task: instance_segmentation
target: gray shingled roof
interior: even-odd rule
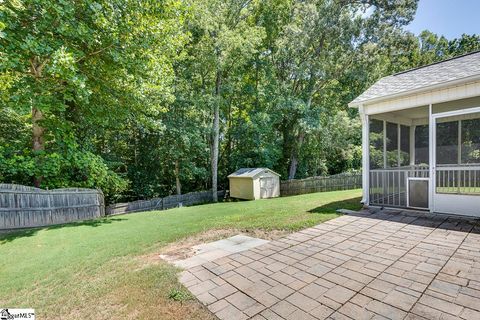
[[[229,175],[228,178],[232,177],[249,178],[253,178],[257,176],[259,174],[265,171],[269,171],[269,172],[274,174],[280,176],[279,174],[267,168],[242,168],[240,169],[239,169],[235,172]]]
[[[410,70],[382,78],[354,100],[349,105],[355,105],[366,102],[370,100],[397,94],[406,93],[410,91],[450,82],[478,75],[480,75],[480,51],[479,51],[440,62]]]

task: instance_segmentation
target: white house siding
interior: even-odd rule
[[[440,113],[462,109],[474,108],[475,107],[480,107],[480,96],[464,99],[451,101],[435,104],[432,105],[432,112],[433,114]]]
[[[479,97],[480,95],[480,81],[476,81],[470,83],[458,85],[451,87],[419,93],[388,100],[384,100],[373,103],[365,103],[363,106],[363,112],[368,115],[390,112],[434,104],[449,103],[452,101],[470,98]]]

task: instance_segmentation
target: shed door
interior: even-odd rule
[[[480,216],[479,204],[480,200],[480,108],[468,109],[434,115],[433,138],[434,143],[433,156],[433,195],[434,211],[445,213],[476,216]]]
[[[274,178],[270,177],[264,177],[260,178],[260,198],[268,198],[272,197],[274,189]]]

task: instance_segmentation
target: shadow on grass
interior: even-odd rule
[[[326,203],[325,205],[312,209],[307,212],[312,213],[336,213],[336,210],[341,209],[355,210],[359,210],[362,208],[362,204],[360,203],[361,199],[361,197],[357,197],[353,198],[339,201]]]
[[[111,223],[127,220],[123,218],[104,218],[106,217],[92,220],[79,221],[70,223],[53,225],[49,226],[39,227],[24,229],[15,229],[0,231],[0,245],[6,243],[11,242],[19,238],[30,237],[36,235],[38,231],[45,230],[51,230],[82,226],[97,227],[108,224],[113,224]]]

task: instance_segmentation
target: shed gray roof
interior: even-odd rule
[[[228,178],[234,177],[243,178],[254,178],[258,175],[266,171],[267,171],[278,176],[280,176],[279,174],[267,168],[242,168],[240,169],[239,169],[235,172],[229,175]]]
[[[478,51],[436,63],[392,75],[382,78],[349,104],[354,106],[371,100],[398,94],[407,93],[411,91],[429,87],[480,75],[480,51]]]

